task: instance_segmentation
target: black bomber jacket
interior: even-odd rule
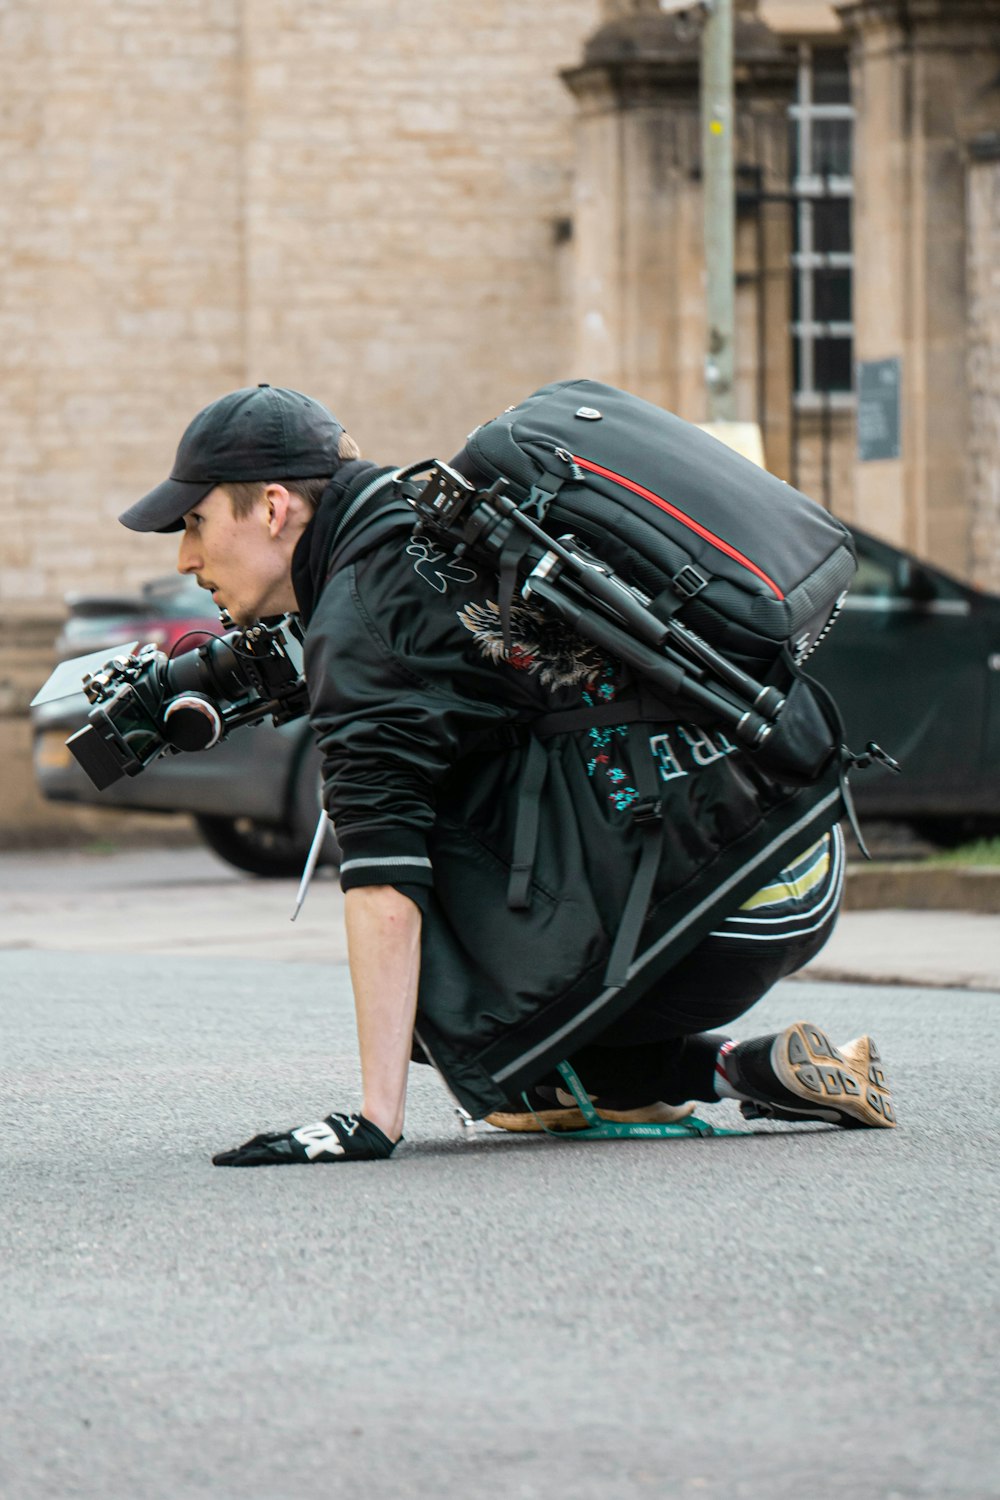
[[[601,1030],[659,980],[662,974],[839,815],[839,786],[779,787],[719,732],[672,720],[615,723],[608,705],[633,701],[636,691],[624,668],[535,608],[514,604],[511,651],[504,655],[495,576],[415,529],[413,513],[394,491],[393,471],[358,461],[342,466],[295,553],[292,576],[303,622],[310,717],[323,758],[325,801],[343,853],[341,883],[423,886],[426,893],[415,1053],[434,1063],[463,1107],[477,1118],[500,1106]],[[642,935],[624,983],[606,983],[607,962],[652,821],[636,775],[636,754],[653,758],[659,862]],[[528,759],[542,780],[523,902],[511,909],[511,872]],[[593,709],[595,724],[539,740],[530,727],[543,717],[572,709]]]

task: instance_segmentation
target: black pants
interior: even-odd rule
[[[714,1101],[714,1063],[725,1034],[713,1032],[746,1012],[781,979],[799,970],[819,952],[832,932],[839,911],[836,904],[815,931],[777,941],[757,942],[713,935],[704,940],[659,983],[595,1041],[569,1058],[587,1091],[607,1099],[637,1106],[657,1100],[677,1104],[692,1099]],[[544,1083],[562,1083],[558,1074],[552,1074]]]

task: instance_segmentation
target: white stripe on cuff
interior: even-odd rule
[[[384,857],[358,858],[345,861],[340,866],[341,873],[357,868],[368,867],[417,866],[430,869],[432,864],[429,858],[413,856],[388,856]]]

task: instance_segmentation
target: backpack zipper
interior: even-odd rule
[[[785,596],[775,582],[760,568],[735,548],[695,521],[669,502],[632,480],[578,455],[572,455],[572,462],[583,469],[599,475],[626,488],[660,508],[703,539],[758,577],[773,593],[778,600],[784,600]]]

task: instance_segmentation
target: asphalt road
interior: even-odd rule
[[[997,994],[786,982],[737,1028],[743,1036],[807,1015],[846,1038],[871,1029],[892,1070],[901,1128],[892,1134],[759,1125],[742,1139],[583,1144],[462,1130],[435,1076],[415,1069],[406,1143],[388,1163],[303,1170],[218,1171],[210,1153],[264,1128],[290,1126],[357,1102],[347,970],[333,963],[204,955],[206,914],[258,884],[161,881],[156,952],[135,951],[137,873],[126,863],[92,872],[88,894],[111,893],[91,948],[21,946],[10,923],[0,935],[0,1061],[3,1108],[3,1325],[0,1355],[0,1492],[6,1500],[319,1500],[498,1495],[507,1500],[716,1497],[778,1500],[843,1496],[984,1500],[997,1495],[996,1302]],[[6,908],[58,903],[74,867],[2,863]],[[333,905],[331,885],[310,895],[314,923]],[[715,1123],[741,1124],[731,1105],[704,1110]],[[155,867],[146,862],[147,896],[158,888]]]

